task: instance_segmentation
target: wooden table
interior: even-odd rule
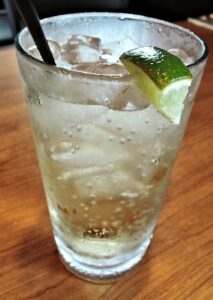
[[[208,300],[213,299],[213,213],[213,158],[213,104],[212,100],[213,92],[213,32],[184,23],[207,41],[210,50],[208,63],[192,114],[175,167],[172,178],[151,246],[139,267],[127,278],[116,283],[104,285],[97,285],[85,282],[75,277],[66,270],[59,260],[51,232],[51,228],[37,163],[27,111],[17,66],[14,48],[0,51],[0,201],[0,299],[9,300],[37,299],[62,300],[158,300]]]

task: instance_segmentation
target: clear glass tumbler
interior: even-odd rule
[[[65,266],[77,275],[87,280],[98,281],[114,280],[128,272],[139,263],[151,240],[176,155],[186,127],[207,58],[207,48],[204,42],[192,32],[173,24],[162,21],[135,15],[106,13],[81,13],[50,18],[42,21],[43,28],[58,63],[58,67],[44,64],[40,59],[30,35],[26,28],[16,37],[17,57],[25,91],[41,172],[55,239],[60,256]],[[157,46],[180,55],[193,74],[193,81],[186,99],[184,111],[179,125],[174,125],[159,113],[153,105],[146,104],[139,94],[134,80],[119,62],[118,58],[123,52],[141,46]]]

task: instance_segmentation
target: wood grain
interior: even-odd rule
[[[212,103],[213,89],[213,32],[184,23],[206,40],[209,47],[209,58],[208,63],[192,114],[173,173],[172,178],[151,246],[139,267],[128,277],[116,283],[104,285],[96,285],[84,282],[75,277],[66,270],[59,260],[53,238],[47,209],[35,154],[31,131],[17,66],[14,49],[0,50],[0,201],[0,299],[9,300],[25,300],[30,299],[61,300],[141,300],[145,299],[152,300],[208,300],[213,299],[213,218],[212,214],[213,206],[213,158],[213,107]]]

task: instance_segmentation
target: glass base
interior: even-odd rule
[[[67,269],[77,276],[84,280],[92,282],[101,283],[105,283],[115,281],[124,276],[128,274],[134,267],[138,265],[145,253],[150,243],[152,236],[151,235],[145,240],[143,244],[124,256],[126,260],[121,260],[116,265],[115,258],[111,259],[111,258],[107,259],[107,264],[104,264],[100,258],[100,262],[95,264],[88,262],[88,258],[82,258],[82,256],[77,254],[67,247],[61,239],[55,234],[55,240],[58,248],[60,259]],[[112,260],[112,264],[110,264],[110,260]],[[106,261],[106,259],[103,260]]]

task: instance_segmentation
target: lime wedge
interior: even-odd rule
[[[131,50],[126,52],[121,55],[120,59],[128,71],[135,77],[143,99],[154,105],[159,112],[175,124],[179,124],[184,107],[184,101],[188,92],[188,90],[192,80],[192,76],[189,70],[182,62],[179,58],[163,49],[149,46],[151,47],[143,47]]]

